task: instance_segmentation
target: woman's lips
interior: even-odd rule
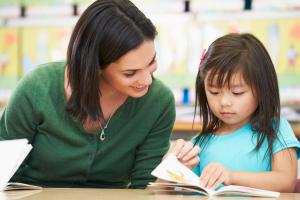
[[[146,89],[148,86],[146,85],[142,86],[132,86],[132,88],[138,91],[142,91]]]

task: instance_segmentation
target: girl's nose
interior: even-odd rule
[[[232,102],[230,96],[226,94],[223,94],[221,97],[221,102],[220,100],[221,104],[222,107],[231,106],[232,104]]]

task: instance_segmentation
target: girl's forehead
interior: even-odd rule
[[[225,74],[219,75],[221,74],[217,73],[212,74],[210,70],[205,77],[205,82],[210,85],[218,86],[222,85],[223,86],[227,85],[231,87],[235,87],[240,86],[247,85],[244,77],[243,73],[239,71],[240,72],[235,72],[232,74]]]

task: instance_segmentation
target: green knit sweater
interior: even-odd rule
[[[175,119],[175,111],[174,98],[170,90],[155,78],[147,94],[140,98],[128,98],[124,104],[118,109],[112,117],[106,131],[106,138],[103,142],[99,140],[100,131],[90,132],[85,131],[81,123],[65,112],[66,101],[64,95],[64,62],[55,62],[42,65],[38,68],[24,77],[19,83],[8,104],[1,118],[0,125],[0,140],[20,138],[28,138],[33,147],[31,152],[11,181],[23,182],[48,187],[77,187],[142,188],[146,187],[147,183],[156,180],[150,173],[159,163],[168,148],[170,135]]]

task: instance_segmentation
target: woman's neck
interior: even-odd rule
[[[104,121],[106,121],[110,116],[114,114],[114,113],[126,100],[128,96],[125,95],[119,92],[112,87],[104,81],[100,80],[99,89],[100,87],[101,96],[99,100],[102,111],[104,117]],[[65,70],[64,79],[64,88],[65,96],[66,100],[68,100],[72,94],[72,90],[69,84],[67,71],[67,67]]]
[[[111,102],[118,101],[122,100],[127,99],[128,95],[126,95],[118,91],[104,80],[102,79],[100,79],[99,88],[101,95],[101,101],[107,101]]]

